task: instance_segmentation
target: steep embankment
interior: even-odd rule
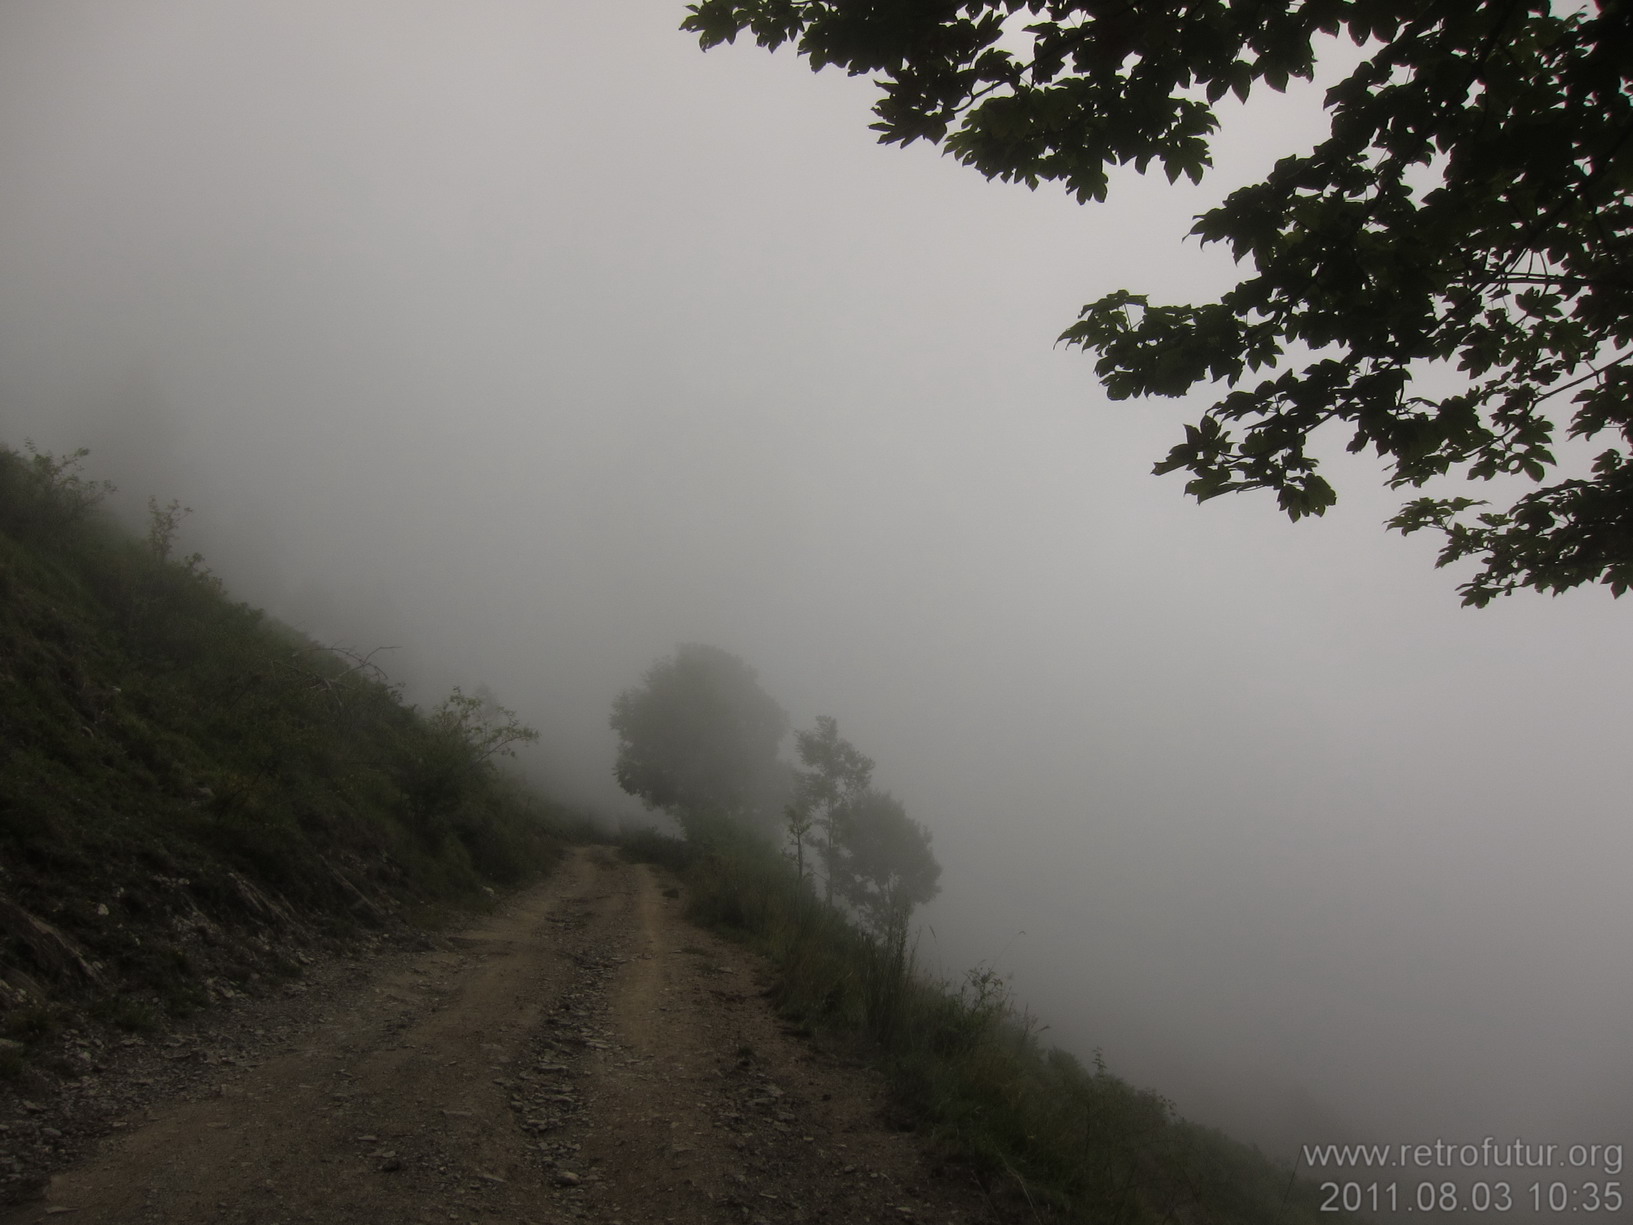
[[[187,1075],[172,1099],[105,1108],[120,1093],[108,1075],[90,1074],[74,1086],[57,1112],[22,1124],[29,1133],[85,1127],[107,1136],[88,1158],[54,1178],[42,1200],[0,1217],[4,1225],[25,1225],[72,1209],[82,1218],[113,1223],[298,1220],[339,1225],[486,1218],[505,1220],[851,1222],[996,1220],[972,1179],[929,1158],[920,1140],[898,1129],[877,1080],[779,1023],[766,1001],[764,963],[683,919],[681,891],[650,865],[632,865],[600,847],[577,850],[552,880],[515,898],[493,918],[418,953],[386,955],[291,1018],[276,1001],[250,1003],[154,1045]]]
[[[78,1051],[115,1033],[154,1033],[199,1007],[276,989],[314,955],[365,932],[391,930],[422,908],[485,901],[495,885],[519,885],[543,872],[561,847],[550,826],[564,814],[492,768],[492,756],[528,731],[500,706],[455,693],[429,714],[413,708],[366,654],[319,644],[228,596],[199,558],[172,555],[181,508],[153,505],[148,536],[139,540],[97,514],[104,488],[80,475],[82,456],[19,455],[0,445],[0,1093],[38,1096],[81,1070]],[[22,1177],[0,1162],[0,1198]]]

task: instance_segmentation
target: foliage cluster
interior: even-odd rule
[[[1215,302],[1167,306],[1122,289],[1093,301],[1060,339],[1091,351],[1109,396],[1179,396],[1201,387],[1215,401],[1155,470],[1188,472],[1187,492],[1202,501],[1235,490],[1270,490],[1291,519],[1321,514],[1336,500],[1311,441],[1327,434],[1386,460],[1390,488],[1418,489],[1443,477],[1484,482],[1511,476],[1527,489],[1504,508],[1470,496],[1415,496],[1390,523],[1402,533],[1434,528],[1446,537],[1439,564],[1470,558],[1481,566],[1461,591],[1474,606],[1523,587],[1555,592],[1598,581],[1619,595],[1633,583],[1633,127],[1633,8],[1623,0],[1564,6],[1545,0],[1150,0],[942,0],[862,5],[841,0],[699,0],[683,24],[708,48],[747,32],[766,48],[793,43],[810,64],[870,75],[881,90],[874,126],[883,142],[930,141],[991,179],[1060,183],[1080,201],[1106,199],[1113,166],[1201,181],[1211,164],[1220,102],[1316,75],[1317,47],[1345,36],[1363,50],[1355,67],[1324,94],[1330,131],[1310,152],[1290,150],[1262,181],[1244,186],[1195,220],[1194,237],[1226,245],[1246,275]],[[1590,439],[1592,460],[1562,465],[1554,452],[1565,439]]]
[[[957,987],[928,980],[914,971],[912,951],[854,925],[816,896],[791,861],[751,838],[718,841],[683,867],[693,917],[743,934],[769,955],[778,969],[777,1001],[784,1012],[827,1042],[857,1043],[887,1071],[902,1108],[941,1143],[951,1159],[968,1163],[996,1201],[1011,1206],[1017,1219],[1150,1225],[1178,1220],[1203,1225],[1273,1225],[1356,1220],[1319,1212],[1319,1190],[1245,1145],[1179,1118],[1166,1100],[1113,1076],[1098,1057],[1091,1069],[1069,1054],[1043,1045],[1035,1018],[1015,1010],[1005,980],[990,967],[977,967]],[[645,856],[662,854],[645,834]]]
[[[788,731],[788,715],[759,685],[755,671],[735,655],[707,644],[687,643],[648,669],[640,685],[617,696],[610,721],[620,740],[614,772],[620,786],[648,806],[671,813],[693,840],[704,841],[732,825],[769,829],[775,821],[788,785],[788,771],[777,761],[778,746]]]
[[[786,831],[799,876],[804,877],[804,841],[815,832],[818,837],[825,900],[831,905],[837,897],[867,928],[897,950],[905,946],[912,911],[938,893],[940,868],[931,851],[929,831],[907,816],[901,801],[871,785],[874,762],[838,733],[837,721],[832,716],[818,716],[815,729],[796,732],[796,748],[803,769],[796,771],[794,797],[786,809]]]
[[[140,540],[98,515],[95,502],[109,489],[80,476],[81,451],[65,458],[0,448],[0,1014],[31,1015],[54,1000],[124,1002],[123,1016],[202,1002],[205,978],[238,989],[288,968],[281,941],[382,924],[404,909],[486,898],[488,885],[518,883],[546,867],[560,849],[551,825],[567,815],[494,767],[492,758],[535,734],[500,705],[456,691],[429,716],[408,705],[368,653],[325,647],[228,596],[198,556],[172,557],[183,507],[150,502],[151,530]]]
[[[805,845],[815,837],[825,904],[839,906],[899,952],[907,942],[911,913],[937,893],[940,869],[931,851],[929,831],[908,817],[899,800],[870,786],[874,762],[839,735],[835,718],[820,715],[815,728],[795,733],[801,770],[781,761],[777,751],[790,723],[784,710],[759,686],[756,672],[738,657],[711,645],[685,644],[647,670],[641,685],[622,692],[614,702],[610,725],[620,738],[614,773],[623,789],[675,817],[691,842],[702,848],[748,834],[772,837],[771,820],[780,808],[797,879],[806,881]]]
[[[834,880],[840,874],[845,815],[868,792],[875,763],[838,735],[837,722],[832,716],[818,716],[815,728],[796,732],[796,751],[804,768],[797,774],[794,795],[786,810],[786,831],[794,852],[798,873],[805,874],[804,853],[806,840],[815,837],[825,876],[825,898],[832,902]]]

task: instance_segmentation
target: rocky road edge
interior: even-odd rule
[[[444,937],[388,915],[379,927],[321,941],[286,941],[276,950],[287,963],[299,967],[299,977],[277,982],[256,973],[248,990],[222,979],[204,978],[200,990],[211,1006],[181,1018],[168,1018],[157,1031],[131,1033],[81,1018],[63,1028],[25,1075],[0,1081],[0,1210],[37,1198],[53,1173],[83,1159],[102,1139],[139,1124],[157,1106],[205,1092],[224,1073],[254,1069],[270,1057],[286,1051],[319,1023],[324,1009],[349,996],[360,975],[404,965],[427,951],[452,947]],[[20,1043],[0,1039],[0,1055],[21,1048]]]
[[[20,1123],[63,1157],[43,1196],[0,1218],[9,1225],[72,1210],[82,1219],[114,1221],[502,1221],[983,1222],[1000,1218],[973,1179],[894,1125],[882,1086],[851,1061],[787,1030],[764,999],[769,970],[753,953],[686,923],[679,887],[650,866],[627,864],[600,847],[580,849],[546,885],[511,901],[497,916],[421,949],[393,948],[312,968],[299,995],[254,1001],[166,1037],[113,1052],[109,1065],[48,1110],[24,1111]],[[99,1128],[106,1134],[93,1153],[63,1168]]]

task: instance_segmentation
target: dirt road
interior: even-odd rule
[[[578,849],[547,884],[512,901],[501,913],[423,953],[386,959],[316,1004],[300,1024],[232,1061],[210,1059],[184,1098],[146,1107],[121,1123],[85,1161],[54,1176],[43,1198],[0,1216],[0,1225],[46,1221],[204,1223],[547,1222],[973,1222],[993,1219],[979,1192],[964,1179],[936,1172],[913,1135],[891,1129],[880,1089],[864,1072],[785,1031],[763,997],[765,967],[750,953],[688,924],[677,889],[652,866],[626,864],[606,847]]]

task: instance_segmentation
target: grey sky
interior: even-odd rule
[[[611,782],[610,700],[679,640],[705,640],[744,656],[801,727],[830,713],[934,837],[946,871],[920,954],[949,973],[991,959],[1063,1042],[1290,1159],[1294,1142],[1344,1136],[1385,1142],[1518,1131],[1539,1140],[1628,1138],[1630,967],[1627,607],[1594,590],[1463,611],[1429,541],[1384,534],[1394,504],[1366,459],[1336,460],[1341,503],[1324,521],[1290,526],[1267,500],[1227,499],[1198,509],[1148,468],[1178,436],[1184,404],[1107,404],[1084,357],[1051,346],[1081,304],[1117,286],[1188,298],[1219,284],[1229,260],[1180,241],[1192,214],[1310,125],[1297,103],[1252,110],[1204,191],[1131,181],[1102,209],[985,180],[926,149],[882,149],[866,130],[869,87],[746,47],[700,53],[672,3],[9,0],[0,10],[0,441],[85,446],[138,512],[148,492],[195,507],[184,534],[239,594],[333,642],[404,645],[391,664],[422,699],[481,680],[546,734],[534,765],[567,793],[629,812]]]

